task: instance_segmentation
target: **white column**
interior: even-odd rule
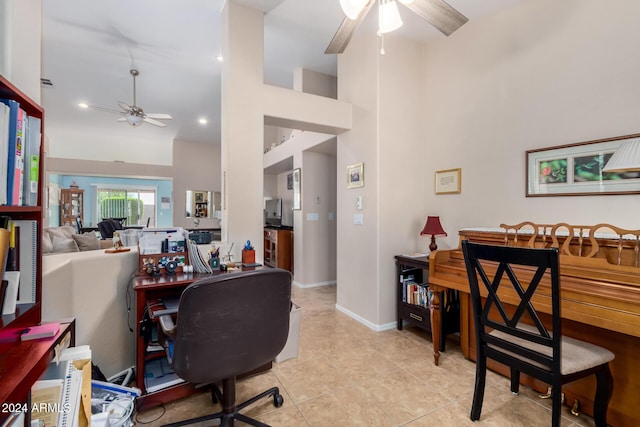
[[[223,239],[230,245],[234,243],[233,252],[234,260],[240,260],[241,250],[247,240],[251,240],[256,252],[256,262],[262,262],[263,252],[263,142],[264,123],[262,101],[263,69],[263,34],[264,22],[262,12],[228,1],[223,8],[222,30],[224,60],[222,70],[222,133],[221,143],[223,210]]]

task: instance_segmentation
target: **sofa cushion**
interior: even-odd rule
[[[59,237],[58,235],[54,235],[52,240],[53,248],[53,252],[57,253],[80,252],[77,244],[73,238],[69,238]]]
[[[80,251],[97,250],[101,249],[100,242],[95,234],[96,233],[87,233],[83,234],[73,234],[72,237],[75,241]]]
[[[50,236],[47,230],[48,229],[45,229],[42,234],[42,253],[44,254],[48,254],[53,253],[53,244]]]

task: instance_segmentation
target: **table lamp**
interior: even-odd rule
[[[436,251],[437,247],[435,240],[435,236],[447,236],[447,233],[443,229],[438,216],[428,216],[427,220],[423,229],[420,233],[420,235],[431,235],[431,242],[428,248],[432,251]]]
[[[627,172],[640,171],[640,138],[635,138],[620,145],[620,147],[616,150],[603,169],[603,172]]]

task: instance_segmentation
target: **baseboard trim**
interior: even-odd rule
[[[303,284],[294,280],[292,283],[293,283],[293,285],[299,288],[312,288],[326,286],[332,285],[336,285],[336,281],[330,281],[322,282],[307,284]]]
[[[397,326],[397,322],[392,322],[385,324],[381,325],[377,325],[356,314],[349,310],[343,307],[338,304],[335,304],[336,309],[342,312],[357,321],[363,324],[373,330],[379,332],[392,329]]]

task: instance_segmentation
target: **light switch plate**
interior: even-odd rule
[[[353,217],[353,224],[356,225],[363,225],[363,214],[354,214]]]

